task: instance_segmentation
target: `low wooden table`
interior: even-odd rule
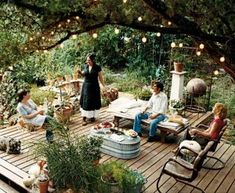
[[[120,98],[122,99],[117,99],[116,101],[112,102],[107,111],[113,114],[114,117],[113,122],[117,128],[118,126],[119,128],[119,123],[120,119],[123,119],[134,120],[136,114],[141,111],[142,106],[146,104],[146,101],[144,101],[138,100],[138,101],[130,99],[126,99]],[[184,125],[179,125],[181,124],[165,121],[163,121],[158,124],[158,130],[160,131],[161,141],[165,143],[165,139],[168,134],[172,134],[177,135],[186,129],[189,125],[189,123],[188,123]],[[142,120],[142,123],[145,124],[149,125],[150,122],[146,120]]]

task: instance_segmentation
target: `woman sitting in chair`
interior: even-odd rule
[[[21,115],[25,122],[33,125],[36,126],[42,127],[44,123],[48,123],[50,119],[53,119],[50,116],[46,115],[45,115],[43,110],[39,110],[37,106],[30,97],[30,92],[26,90],[20,90],[18,94],[18,103],[19,101],[17,108],[18,113]],[[48,141],[52,141],[53,139],[53,135],[52,131],[47,130],[46,133],[46,138]]]
[[[189,128],[186,132],[184,139],[191,140],[193,140],[192,139],[196,141],[203,147],[207,144],[209,140],[214,140],[218,139],[221,129],[226,125],[226,121],[224,119],[226,118],[227,114],[227,108],[221,103],[216,103],[213,108],[212,112],[214,113],[214,118],[210,124],[209,127],[205,126],[206,128],[204,131],[201,127],[197,128]]]

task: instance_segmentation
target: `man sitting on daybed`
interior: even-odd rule
[[[166,95],[163,91],[163,84],[160,82],[156,82],[152,84],[153,93],[149,101],[148,102],[147,106],[143,108],[142,112],[135,115],[135,118],[133,128],[138,134],[140,136],[142,136],[141,130],[141,123],[142,119],[148,119],[150,122],[149,136],[147,141],[150,142],[156,141],[156,132],[158,123],[162,121],[166,118],[165,114],[166,114],[168,104],[168,100]]]

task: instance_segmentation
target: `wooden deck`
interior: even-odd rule
[[[0,174],[4,176],[18,185],[19,191],[21,193],[29,191],[22,183],[22,177],[27,176],[27,172],[30,166],[35,163],[34,157],[31,150],[33,146],[31,142],[45,140],[45,131],[28,132],[28,131],[19,129],[17,125],[12,127],[6,128],[0,130],[0,136],[8,136],[20,139],[22,142],[22,153],[19,155],[10,155],[0,151]],[[157,192],[156,187],[156,182],[160,174],[163,165],[172,155],[171,150],[177,147],[177,137],[173,136],[168,136],[166,142],[166,143],[157,142],[151,143],[146,142],[147,137],[143,137],[141,141],[141,154],[137,158],[129,160],[123,160],[127,165],[134,169],[137,169],[143,173],[147,179],[147,182],[145,186],[145,193],[152,193]],[[214,171],[203,169],[200,172],[199,177],[192,183],[197,185],[208,193],[235,193],[235,146],[227,145],[229,144],[220,143],[214,155],[221,158],[226,163],[226,167],[223,169],[218,171]],[[196,193],[197,191],[180,183],[176,183],[173,179],[163,175],[161,186],[162,192],[174,193],[181,192],[186,193],[191,192]],[[71,120],[70,129],[79,136],[89,133],[89,129],[91,128],[91,124],[85,126],[81,126],[81,119],[80,114],[75,114]],[[186,115],[192,126],[196,126],[209,117],[212,113],[198,114],[187,113]],[[107,120],[111,121],[113,117],[105,111],[105,107],[101,112],[99,122]],[[131,128],[132,122],[123,119],[120,123],[120,127],[125,128]],[[101,162],[105,162],[109,160],[116,160],[118,159],[108,155],[103,155],[101,161]],[[214,164],[212,161],[210,164]],[[1,187],[0,192],[1,193]]]

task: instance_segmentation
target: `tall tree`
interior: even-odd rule
[[[53,48],[59,45],[64,41],[75,35],[89,31],[91,32],[106,25],[116,25],[125,26],[143,31],[159,32],[170,34],[182,34],[192,37],[197,45],[203,43],[205,47],[204,49],[211,57],[218,64],[235,79],[235,10],[235,5],[233,0],[196,0],[192,1],[184,0],[117,0],[113,1],[107,0],[72,0],[68,1],[60,0],[52,0],[48,1],[40,0],[1,0],[2,10],[5,14],[1,14],[1,17],[6,17],[10,13],[16,13],[22,18],[22,12],[25,13],[21,24],[30,28],[32,33],[28,35],[24,50],[44,50]]]

